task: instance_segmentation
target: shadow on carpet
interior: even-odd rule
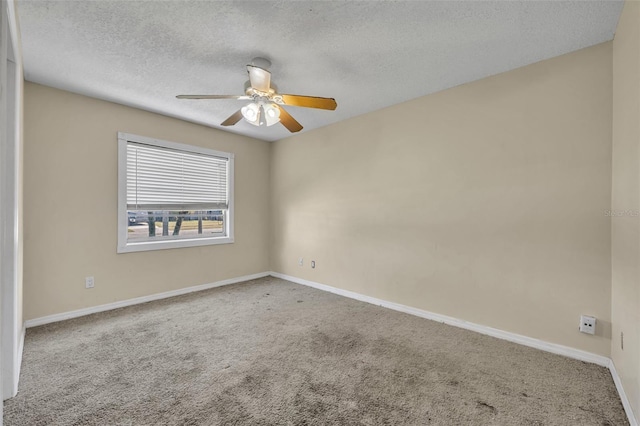
[[[628,423],[608,369],[316,290],[274,278],[266,278],[28,329],[18,396],[4,403],[4,426],[73,425],[540,425],[624,425]]]

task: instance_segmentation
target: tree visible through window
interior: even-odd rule
[[[136,251],[233,242],[232,210],[233,212],[233,154],[127,134],[119,133],[119,227],[118,252]]]

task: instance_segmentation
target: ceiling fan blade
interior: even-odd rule
[[[223,126],[230,126],[234,125],[243,118],[242,112],[240,109],[229,117],[223,122],[220,124]]]
[[[271,73],[268,71],[262,68],[250,65],[247,65],[247,68],[251,85],[253,88],[261,92],[269,93],[270,85],[270,81]]]
[[[246,100],[251,100],[252,97],[245,95],[177,95],[176,98],[181,99],[225,99]]]
[[[285,127],[291,132],[294,133],[299,131],[303,129],[303,126],[297,121],[283,108],[278,106],[280,110],[280,123]]]
[[[285,105],[297,106],[302,107],[322,109],[330,110],[334,110],[337,108],[337,104],[334,98],[330,98],[316,97],[296,95],[290,95],[284,94],[280,95]]]

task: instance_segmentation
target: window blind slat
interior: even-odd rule
[[[171,209],[175,210],[220,209],[228,208],[228,193],[227,189],[228,159],[214,156],[146,145],[134,142],[127,142],[127,209],[147,209],[154,210]]]
[[[150,211],[159,211],[163,210],[180,211],[207,210],[219,210],[226,209],[228,205],[224,204],[198,203],[184,204],[175,204],[166,203],[162,204],[151,204],[143,206],[133,205],[127,205],[127,210]]]

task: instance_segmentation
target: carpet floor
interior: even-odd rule
[[[629,424],[608,369],[559,356],[269,277],[261,279],[28,329],[18,396],[4,403],[4,426],[25,425],[474,425],[622,425]]]

